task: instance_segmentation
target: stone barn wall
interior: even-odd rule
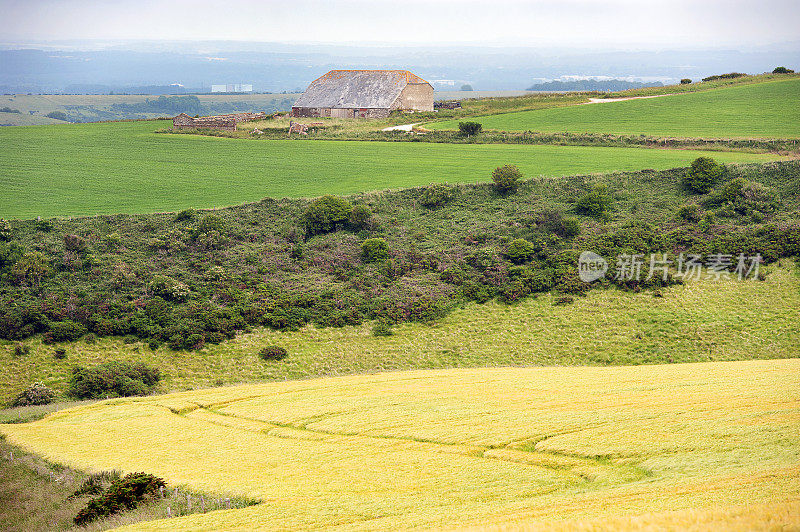
[[[230,131],[235,131],[236,123],[263,119],[267,117],[262,111],[261,113],[236,113],[224,115],[210,116],[195,118],[183,113],[173,118],[173,129],[216,129]]]
[[[433,111],[434,107],[434,90],[432,86],[426,83],[410,83],[405,86],[398,98],[392,106],[392,110],[400,109],[405,110],[428,111]]]

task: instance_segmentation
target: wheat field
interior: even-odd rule
[[[800,359],[620,367],[567,367],[458,369],[400,372],[237,386],[134,399],[113,400],[60,412],[34,423],[0,426],[9,441],[57,462],[89,470],[147,471],[193,489],[255,497],[263,503],[246,509],[225,510],[134,525],[133,529],[195,530],[321,528],[345,529],[472,528],[491,523],[500,529],[548,526],[643,529],[661,524],[678,528],[699,523],[781,523],[796,526],[800,493]]]

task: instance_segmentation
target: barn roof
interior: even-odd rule
[[[304,93],[294,102],[294,107],[347,108],[390,108],[407,84],[428,84],[425,80],[406,70],[332,70],[311,83]]]

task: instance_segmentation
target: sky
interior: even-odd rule
[[[796,0],[545,0],[343,0],[0,0],[0,39],[1,43],[71,40],[225,40],[271,42],[287,42],[421,44],[467,43],[524,46],[626,47],[642,49],[731,46],[748,47],[800,40],[800,3]]]

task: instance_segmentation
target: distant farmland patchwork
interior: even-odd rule
[[[612,133],[621,134],[642,134],[658,136],[728,138],[800,138],[800,79],[785,80],[728,87],[714,90],[654,98],[584,105],[502,114],[476,118],[486,129],[512,131]],[[456,129],[459,121],[445,121],[426,125],[432,129]]]
[[[69,410],[29,424],[1,426],[10,441],[51,459],[89,470],[150,471],[174,483],[210,492],[240,494],[262,500],[258,506],[138,524],[130,529],[171,530],[274,529],[337,527],[352,529],[403,529],[494,524],[567,526],[577,520],[619,518],[664,512],[663,516],[647,518],[655,525],[674,519],[669,512],[692,509],[684,524],[713,510],[719,523],[733,525],[750,504],[743,528],[762,522],[787,525],[785,511],[796,515],[800,488],[800,418],[795,396],[800,383],[800,359],[606,368],[508,368],[406,372],[252,385],[108,402]]]
[[[685,150],[659,150],[636,148],[488,145],[463,145],[373,142],[293,141],[256,141],[156,134],[152,131],[169,126],[167,122],[135,122],[27,127],[0,129],[0,154],[4,163],[0,181],[4,193],[0,203],[0,217],[24,218],[121,213],[140,213],[232,205],[269,197],[302,197],[428,185],[432,182],[465,182],[488,181],[492,169],[502,164],[517,164],[528,177],[687,166],[693,158],[706,154],[722,162],[761,162],[778,158],[774,155],[727,152],[714,153]]]

